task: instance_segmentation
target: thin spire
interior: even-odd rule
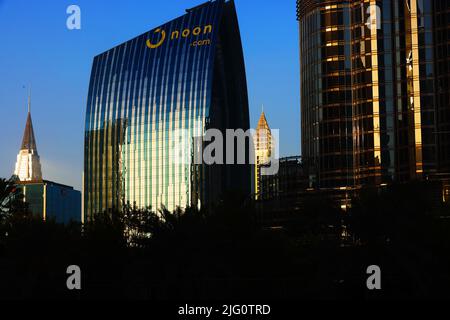
[[[31,84],[28,91],[28,102],[27,104],[28,112],[26,124],[23,137],[21,149],[24,150],[34,151],[37,153],[36,141],[35,138],[32,121],[31,114]]]
[[[28,94],[28,113],[31,113],[31,86],[30,86]]]
[[[32,114],[28,113],[27,120],[24,132],[21,148],[21,150],[29,150],[29,151],[33,150],[37,152],[36,142],[32,123],[31,115]]]

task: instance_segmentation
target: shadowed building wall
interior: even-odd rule
[[[254,139],[255,155],[255,199],[257,200],[261,198],[262,188],[261,182],[262,184],[261,168],[266,165],[270,164],[271,159],[272,155],[272,136],[271,131],[269,126],[264,112],[262,112],[256,128],[256,131]]]

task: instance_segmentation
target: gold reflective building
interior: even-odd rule
[[[366,185],[382,185],[387,183],[434,179],[444,180],[449,178],[450,166],[450,85],[449,80],[450,58],[450,1],[443,0],[363,1],[298,0],[297,5],[300,35],[301,77],[302,150],[305,163],[315,169],[317,182],[321,188],[359,187]]]

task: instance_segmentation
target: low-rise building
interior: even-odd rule
[[[59,223],[81,222],[81,192],[76,190],[72,187],[49,181],[43,180],[42,181],[28,182],[18,182],[18,186],[21,188],[24,198],[24,202],[28,203],[28,208],[33,215],[42,217],[45,220],[53,220]]]

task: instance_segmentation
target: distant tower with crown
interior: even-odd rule
[[[255,151],[255,195],[256,199],[260,199],[261,187],[261,167],[270,163],[270,161],[272,154],[272,136],[271,131],[266,118],[263,110],[262,112],[256,129],[256,133],[254,141]]]
[[[27,120],[23,137],[21,148],[17,157],[17,162],[16,162],[14,175],[18,176],[19,180],[24,182],[31,181],[42,181],[42,173],[40,159],[38,154],[34,132],[32,123],[31,112],[31,95],[29,95],[28,100],[28,113]]]

